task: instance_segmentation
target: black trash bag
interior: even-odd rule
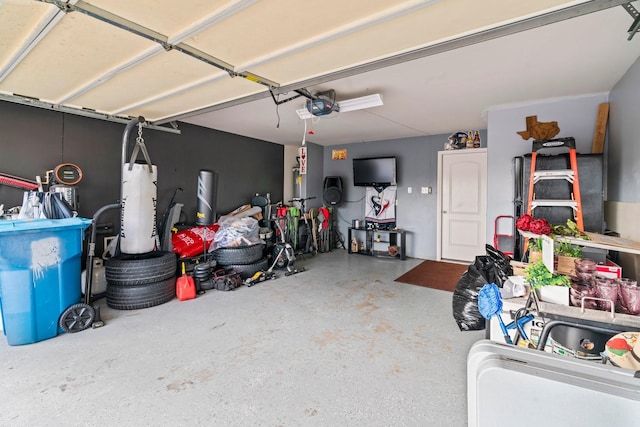
[[[461,331],[486,329],[486,320],[478,310],[478,295],[480,290],[485,284],[494,283],[500,287],[504,284],[513,273],[509,258],[501,252],[490,245],[486,245],[486,249],[487,255],[476,257],[474,262],[461,277],[457,284],[453,294],[452,304],[453,310],[453,315]]]
[[[494,283],[501,287],[508,279],[508,277],[513,275],[513,268],[510,262],[512,260],[499,250],[487,244],[486,249],[487,256],[492,260],[495,266],[490,273],[494,277],[487,283]]]
[[[460,278],[453,293],[452,301],[453,315],[461,331],[478,330],[485,329],[485,318],[479,313],[478,306],[478,295],[481,288],[488,282],[482,271],[487,263],[493,264],[487,256],[477,256],[474,263],[469,266],[467,270]]]

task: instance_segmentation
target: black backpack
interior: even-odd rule
[[[214,274],[212,279],[213,283],[213,288],[217,290],[224,291],[230,291],[235,289],[241,286],[242,282],[241,273],[232,268],[227,270],[223,269],[217,270]]]

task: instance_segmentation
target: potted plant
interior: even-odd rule
[[[582,248],[567,242],[556,242],[554,245],[554,253],[557,257],[557,272],[561,274],[570,275],[575,275],[575,260],[582,258]]]
[[[538,237],[534,239],[533,238],[529,240],[529,248],[528,261],[531,265],[542,261],[542,255],[543,241],[541,237]]]
[[[530,263],[528,267],[525,269],[526,281],[530,286],[532,291],[535,291],[541,301],[556,303],[569,306],[569,294],[570,282],[569,278],[565,275],[557,273],[551,273],[547,268],[542,261],[534,263]]]

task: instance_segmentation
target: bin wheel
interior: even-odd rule
[[[66,333],[73,333],[85,330],[91,326],[95,317],[95,311],[92,306],[82,303],[78,303],[67,308],[60,316],[59,325]]]

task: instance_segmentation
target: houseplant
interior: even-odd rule
[[[556,303],[569,306],[569,299],[570,279],[565,275],[557,273],[551,273],[541,260],[537,262],[531,264],[525,269],[526,281],[530,286],[532,291],[535,291],[538,296],[542,301]]]
[[[561,274],[570,275],[575,275],[575,260],[582,258],[582,248],[567,242],[556,242],[554,245],[554,253],[557,257],[557,272]]]
[[[538,237],[534,239],[533,238],[529,240],[529,248],[528,261],[530,264],[534,264],[538,262],[542,262],[542,255],[543,241],[541,237]]]

